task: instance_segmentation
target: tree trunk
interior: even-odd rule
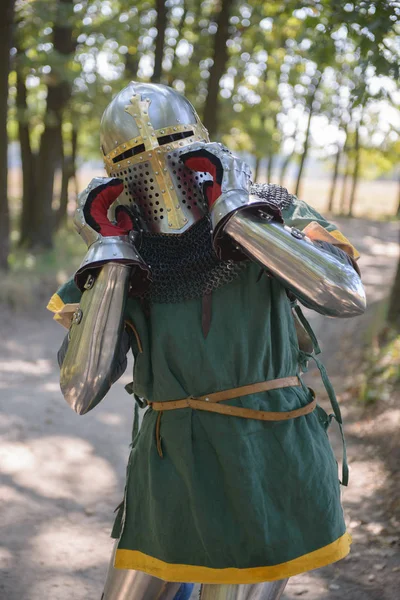
[[[60,203],[56,218],[56,226],[58,230],[66,221],[68,215],[69,191],[69,183],[71,179],[76,177],[76,162],[77,140],[77,133],[76,129],[73,129],[71,142],[72,148],[72,155],[66,156],[63,147],[61,180]]]
[[[295,191],[295,195],[298,197],[301,191],[301,186],[304,168],[306,160],[308,155],[311,120],[313,115],[312,107],[310,107],[308,118],[306,133],[306,136],[304,144],[303,152],[300,159],[300,163],[298,171],[296,184]]]
[[[300,161],[295,191],[295,195],[299,196],[301,192],[301,186],[303,173],[306,160],[308,156],[310,138],[311,122],[314,110],[313,109],[313,105],[316,93],[320,84],[321,80],[321,75],[317,78],[313,78],[314,89],[308,100],[308,108],[309,112],[307,126],[303,151]]]
[[[261,159],[257,157],[256,158],[254,174],[254,183],[257,183],[259,178],[260,173]]]
[[[218,29],[214,37],[213,64],[210,69],[209,87],[204,109],[203,123],[208,130],[211,139],[216,135],[218,126],[219,90],[219,83],[222,76],[225,72],[226,65],[228,60],[228,53],[226,43],[229,37],[229,21],[231,8],[235,0],[220,0],[220,9],[216,19]]]
[[[400,218],[400,172],[399,170],[398,179],[398,204],[396,213],[396,217]]]
[[[61,172],[61,184],[60,193],[59,208],[57,212],[56,219],[56,228],[58,229],[65,222],[67,214],[68,198],[68,190],[70,177],[71,167],[71,157],[65,155],[64,148],[63,150]]]
[[[17,89],[16,100],[18,127],[18,132],[20,147],[22,174],[22,198],[20,218],[20,231],[19,246],[29,245],[32,219],[33,219],[33,210],[35,203],[34,197],[35,191],[35,177],[34,166],[35,158],[31,149],[29,125],[27,118],[27,92],[23,74],[17,68],[17,76],[16,87]]]
[[[267,159],[267,182],[270,183],[272,182],[272,174],[274,163],[274,155],[272,154],[270,154]]]
[[[399,302],[400,294],[400,258],[399,260],[397,270],[391,293],[389,304],[388,314],[387,319],[390,326],[400,333],[400,300]],[[400,238],[399,241],[400,244]]]
[[[348,215],[349,217],[353,216],[353,210],[359,178],[360,151],[359,127],[358,123],[355,132],[355,148],[354,167],[352,177],[352,184],[349,202]]]
[[[176,40],[177,38],[177,43],[175,47],[172,62],[171,69],[168,75],[168,85],[171,86],[175,77],[175,70],[177,59],[176,48],[178,44],[180,39],[182,39],[183,28],[184,26],[187,14],[188,8],[186,4],[184,4],[182,14],[177,27],[178,34]]]
[[[282,164],[280,172],[279,180],[279,184],[284,187],[284,183],[287,170],[289,165],[293,158],[295,154],[294,150],[293,152],[287,155],[283,161]]]
[[[132,80],[136,80],[137,78],[137,74],[139,66],[139,60],[138,53],[134,54],[130,54],[128,52],[125,56],[125,71],[128,77]]]
[[[48,88],[47,107],[47,113],[48,119],[40,141],[40,149],[37,159],[35,204],[33,214],[30,241],[32,247],[43,248],[52,248],[52,238],[56,222],[52,206],[53,201],[54,179],[56,171],[62,160],[62,108],[64,104],[64,95],[62,87],[58,86]]]
[[[62,71],[54,73],[53,80],[49,82],[48,87],[45,128],[41,137],[39,153],[37,157],[35,206],[33,216],[30,246],[40,248],[52,248],[52,239],[56,221],[52,207],[55,171],[62,161],[62,118],[63,112],[71,97],[71,88]],[[72,13],[73,7],[73,0],[58,0],[59,20],[53,27],[53,36],[54,50],[64,56],[71,55],[75,48],[75,43],[73,39],[71,20],[60,17],[65,15],[65,9],[68,4]]]
[[[342,185],[342,189],[340,201],[340,205],[339,214],[342,216],[346,214],[346,208],[348,195],[347,192],[348,181],[350,174],[350,166],[351,162],[347,147],[345,147],[344,152],[346,159],[346,164],[343,177]]]
[[[158,83],[161,81],[162,69],[162,63],[164,54],[165,34],[167,23],[167,8],[165,0],[156,0],[157,20],[156,22],[157,34],[155,47],[154,68],[151,78],[151,83]]]
[[[2,17],[0,21],[0,132],[0,269],[8,270],[8,264],[10,224],[7,187],[8,173],[8,142],[7,127],[8,105],[8,79],[10,67],[10,50],[12,42],[15,0],[3,0],[2,9]]]
[[[327,209],[328,213],[333,213],[333,208],[334,200],[337,184],[339,168],[342,150],[340,145],[338,142],[337,146],[337,150],[335,158],[334,170],[333,172],[330,191],[329,196]]]

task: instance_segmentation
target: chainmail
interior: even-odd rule
[[[149,288],[142,298],[151,302],[164,303],[174,303],[200,297],[222,286],[235,280],[248,263],[248,259],[237,263],[231,260],[221,261],[217,256],[212,246],[211,227],[208,217],[205,217],[181,235],[171,235],[147,232],[143,232],[141,241],[140,250],[141,257],[151,268],[152,282]],[[250,188],[250,194],[255,195],[266,201],[270,206],[281,210],[291,205],[293,200],[285,188],[271,184],[252,184]]]
[[[248,261],[236,263],[232,261],[223,261],[219,260],[212,246],[210,221],[206,216],[181,235],[173,235],[143,232],[140,253],[145,262],[151,267],[152,283],[143,298],[152,302],[165,303],[174,303],[200,297],[236,279],[245,267]]]
[[[280,186],[275,184],[263,184],[253,183],[250,188],[250,194],[258,197],[263,200],[267,201],[273,205],[275,205],[277,209],[283,210],[287,208],[293,204],[294,199],[293,195],[289,194],[286,188]]]

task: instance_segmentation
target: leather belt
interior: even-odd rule
[[[295,410],[274,412],[218,404],[219,402],[236,398],[260,392],[289,387],[296,387],[301,385],[300,381],[298,377],[286,377],[278,379],[252,384],[236,388],[221,391],[197,397],[189,397],[175,401],[157,402],[148,402],[148,404],[153,410],[161,412],[186,408],[189,408],[244,418],[266,421],[277,421],[293,419],[310,413],[316,408],[316,400],[312,389],[313,400],[306,405]]]

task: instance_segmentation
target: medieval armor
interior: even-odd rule
[[[301,371],[309,357],[317,360],[338,424],[342,423],[338,404],[323,367],[313,355],[298,346],[288,295],[326,315],[352,316],[365,310],[365,295],[358,275],[341,250],[330,253],[329,244],[342,244],[353,260],[356,254],[349,242],[314,210],[277,185],[252,186],[249,166],[220,144],[211,143],[191,103],[167,86],[131,82],[108,106],[101,122],[101,147],[109,180],[96,180],[80,198],[75,223],[90,249],[74,279],[83,296],[72,320],[69,343],[61,369],[61,388],[73,408],[83,415],[103,397],[114,379],[125,322],[130,328],[130,343],[135,361],[134,382],[129,386],[139,404],[148,405],[139,433],[133,435],[123,503],[119,507],[112,534],[117,541],[102,600],[172,600],[181,582],[203,581],[201,600],[278,600],[290,576],[337,561],[349,552],[350,541],[343,518],[336,464],[326,432],[330,419],[301,379]],[[69,284],[51,303],[60,313],[64,304],[78,301]],[[329,232],[326,246],[318,246],[318,229]],[[309,239],[306,228],[314,224],[314,237]]]
[[[60,386],[65,399],[78,414],[84,414],[93,408],[107,393],[112,383],[111,376],[114,370],[120,341],[124,327],[123,314],[129,286],[130,269],[127,265],[110,262],[103,266],[97,277],[89,276],[79,307],[74,314],[69,334],[69,345],[61,366]]]
[[[359,276],[353,268],[335,255],[320,248],[309,240],[299,230],[275,223],[266,215],[261,210],[259,216],[237,213],[228,221],[225,230],[249,255],[260,263],[303,303],[320,313],[328,316],[343,317],[351,317],[364,313],[366,306],[365,292]]]
[[[181,150],[196,141],[208,141],[208,133],[201,123],[195,110],[188,100],[171,88],[163,85],[131,82],[112,101],[105,111],[100,126],[101,147],[107,172],[110,177],[119,177],[124,183],[124,188],[119,199],[119,203],[131,206],[135,211],[143,229],[158,233],[181,234],[206,214],[207,207],[202,194],[202,181],[210,180],[210,176],[203,173],[194,173],[178,161]]]

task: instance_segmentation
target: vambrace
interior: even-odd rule
[[[89,273],[79,307],[74,314],[71,327],[68,335],[69,341],[62,363],[60,377],[60,387],[67,402],[79,415],[85,414],[99,403],[106,394],[117,377],[120,349],[123,336],[125,304],[128,292],[131,268],[123,264],[110,262],[102,267],[96,279]],[[59,360],[62,359],[63,345],[59,354]]]
[[[324,315],[336,317],[350,317],[362,314],[366,307],[365,292],[359,276],[353,267],[342,256],[321,244],[315,244],[297,229],[272,221],[270,216],[259,210],[257,215],[244,211],[237,212],[229,219],[224,228],[224,232],[234,239],[240,250],[263,266],[305,305]]]

